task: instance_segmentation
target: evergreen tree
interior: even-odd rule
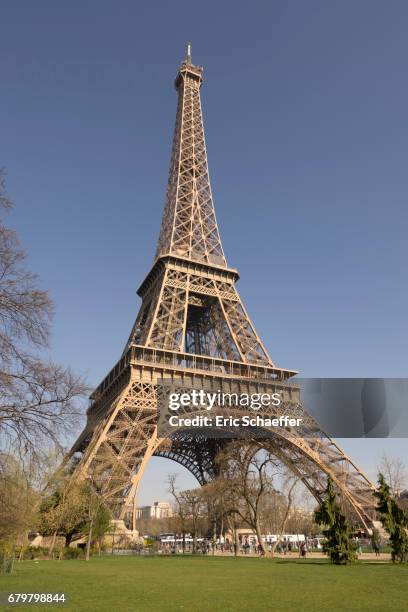
[[[408,524],[408,515],[403,509],[399,507],[395,499],[392,497],[389,485],[386,482],[384,476],[380,472],[378,480],[379,486],[375,494],[378,499],[377,509],[380,514],[381,520],[386,530],[390,535],[390,540],[392,551],[392,561],[401,563],[408,561],[408,536],[407,532]]]
[[[323,550],[329,554],[332,563],[340,565],[348,564],[352,562],[356,559],[355,545],[351,539],[351,531],[346,519],[337,503],[334,487],[332,480],[328,478],[327,486],[324,500],[321,503],[319,508],[315,513],[315,522],[326,527],[323,531],[326,539]]]

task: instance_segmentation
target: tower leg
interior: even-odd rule
[[[135,502],[139,491],[139,487],[146,467],[149,461],[160,444],[162,440],[157,437],[157,426],[154,430],[153,434],[148,443],[142,459],[138,465],[137,470],[132,477],[131,482],[131,486],[124,498],[120,516],[123,520],[128,513],[130,507],[132,514],[132,529],[136,531],[136,513]]]
[[[124,390],[113,402],[107,417],[95,431],[82,459],[74,472],[73,478],[81,480],[90,477],[96,489],[112,512],[114,518],[124,518],[130,503],[136,493],[141,478],[148,461],[160,442],[157,438],[157,409],[156,388],[154,384],[138,380],[130,382]]]

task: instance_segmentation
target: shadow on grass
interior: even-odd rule
[[[308,560],[288,559],[275,559],[275,561],[279,564],[290,564],[309,565],[307,564],[316,565],[325,565],[329,566],[332,565],[328,560],[322,559],[313,560],[313,559]]]

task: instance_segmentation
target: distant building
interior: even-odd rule
[[[154,504],[149,506],[137,507],[136,510],[136,519],[161,519],[171,517],[173,514],[171,506],[169,502],[154,502]]]

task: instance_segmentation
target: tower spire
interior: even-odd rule
[[[156,259],[169,254],[208,264],[226,267],[226,263],[220,237],[214,210],[208,167],[200,94],[200,90],[203,79],[203,69],[191,63],[191,42],[187,48],[187,59],[183,61],[176,76],[175,85],[178,92],[178,106],[174,133],[166,200],[156,255]]]

